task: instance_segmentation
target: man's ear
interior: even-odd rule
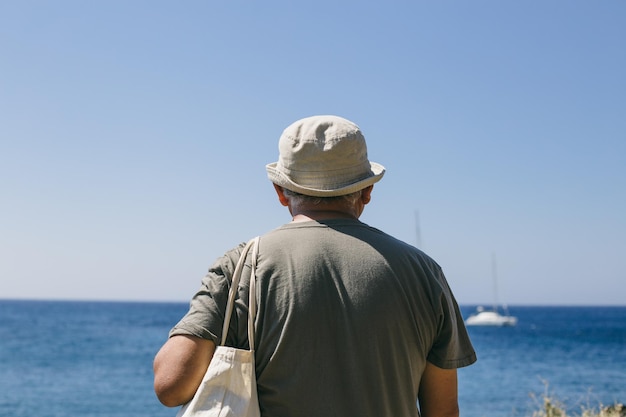
[[[361,190],[361,200],[364,205],[369,203],[371,200],[371,194],[373,189],[373,185],[371,185]]]
[[[283,206],[288,207],[289,203],[289,201],[287,197],[286,197],[284,193],[283,188],[275,184],[273,184],[274,187],[278,197],[279,201]]]

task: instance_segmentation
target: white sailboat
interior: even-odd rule
[[[483,307],[479,306],[476,312],[466,319],[465,324],[468,326],[515,326],[517,323],[517,318],[509,315],[505,311],[505,315],[501,314],[496,310],[487,310]]]
[[[476,312],[465,320],[465,324],[468,326],[515,326],[517,323],[517,317],[509,315],[508,310],[506,306],[502,306],[503,314],[499,312],[500,309],[498,304],[497,295],[498,291],[497,284],[497,276],[495,254],[492,257],[492,271],[494,290],[494,304],[491,310],[489,310],[481,306],[477,308]]]

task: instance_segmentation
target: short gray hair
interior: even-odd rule
[[[362,190],[347,194],[339,196],[327,197],[322,197],[310,196],[298,193],[287,189],[283,187],[283,192],[285,195],[287,197],[295,203],[301,204],[320,205],[324,205],[341,201],[346,202],[350,204],[354,204],[357,199],[361,197]]]

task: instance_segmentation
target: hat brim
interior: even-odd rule
[[[381,180],[385,172],[385,168],[381,165],[374,162],[370,162],[370,167],[372,175],[353,183],[344,186],[331,189],[317,189],[303,186],[294,182],[283,173],[277,169],[278,162],[265,165],[269,180],[275,184],[297,193],[315,197],[334,197],[349,194],[361,190]]]

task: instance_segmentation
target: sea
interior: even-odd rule
[[[97,416],[118,417],[174,417],[178,409],[163,407],[154,396],[152,385],[152,362],[155,354],[166,339],[169,330],[187,310],[186,303],[56,301],[0,300],[0,416],[25,417]],[[561,404],[570,415],[580,414],[581,409],[626,402],[626,307],[509,306],[509,313],[518,317],[518,326],[501,328],[473,327],[468,328],[478,356],[476,364],[459,370],[459,403],[462,417],[487,417],[530,416],[541,407],[546,396]],[[466,318],[476,306],[462,306],[462,312]]]

